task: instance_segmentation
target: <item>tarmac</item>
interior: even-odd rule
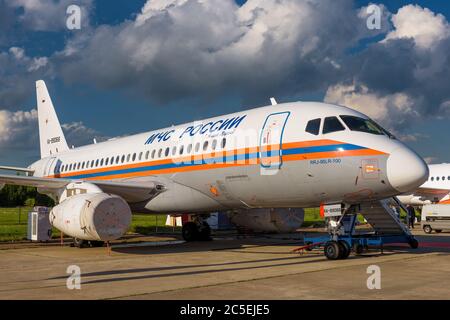
[[[302,245],[301,233],[294,235],[267,235],[240,237],[234,234],[219,234],[213,241],[185,243],[173,235],[159,235],[152,237],[141,237],[122,243],[114,243],[110,251],[106,248],[90,248],[80,249],[56,243],[46,244],[23,243],[11,245],[0,245],[0,299],[222,299],[240,300],[247,299],[406,299],[450,299],[450,233],[426,235],[420,230],[414,232],[420,244],[419,249],[411,249],[407,246],[390,247],[383,250],[373,249],[357,257],[353,252],[347,260],[328,261],[324,256],[322,249],[293,254],[292,250]],[[379,267],[380,288],[373,288],[372,266]],[[80,277],[72,275],[73,270],[80,271]]]

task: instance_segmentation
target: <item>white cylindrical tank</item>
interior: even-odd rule
[[[96,240],[107,241],[116,239],[122,236],[127,230],[131,222],[131,211],[129,206],[124,199],[118,196],[104,193],[94,193],[92,194],[81,194],[72,196],[53,208],[50,214],[50,220],[51,224],[64,233],[76,238],[86,240]]]

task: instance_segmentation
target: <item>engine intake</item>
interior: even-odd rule
[[[126,232],[130,225],[131,221],[131,211],[129,206],[124,199],[116,195],[112,195],[104,193],[94,193],[92,194],[81,194],[72,196],[53,208],[50,214],[50,223],[59,230],[66,234],[79,239],[88,240],[110,241],[119,238]]]

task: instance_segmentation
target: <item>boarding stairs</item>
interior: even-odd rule
[[[374,230],[376,235],[384,236],[389,235],[397,235],[412,236],[407,226],[398,218],[396,213],[390,206],[392,203],[406,211],[402,203],[395,197],[387,199],[363,203],[360,206],[359,213],[364,217]]]

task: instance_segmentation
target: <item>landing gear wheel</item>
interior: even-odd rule
[[[342,252],[340,245],[335,241],[330,241],[325,244],[324,251],[325,256],[330,260],[335,260],[339,259],[341,255],[341,250]]]
[[[184,240],[188,242],[197,240],[198,239],[198,235],[199,233],[197,225],[193,222],[188,222],[184,224],[182,228],[182,235]]]
[[[89,245],[88,242],[88,241],[76,238],[74,238],[73,241],[73,245],[76,247],[81,248],[85,248]]]
[[[434,231],[437,233],[441,233],[443,231],[439,229],[438,229]]]
[[[353,249],[355,253],[356,254],[358,255],[363,253],[364,249],[363,245],[359,244],[360,243],[356,243],[353,245]]]
[[[207,222],[203,222],[199,229],[198,230],[198,240],[203,241],[208,241],[212,240],[211,235],[211,229]]]
[[[104,241],[90,241],[91,246],[94,247],[103,247],[104,245]]]
[[[351,249],[349,245],[346,241],[342,240],[341,240],[338,242],[341,247],[342,252],[341,255],[340,259],[346,259],[350,255]]]
[[[428,234],[431,234],[433,230],[430,225],[425,225],[423,228],[424,232]]]
[[[418,241],[414,238],[412,238],[411,240],[410,238],[409,244],[412,249],[416,249],[420,246],[419,245]]]

